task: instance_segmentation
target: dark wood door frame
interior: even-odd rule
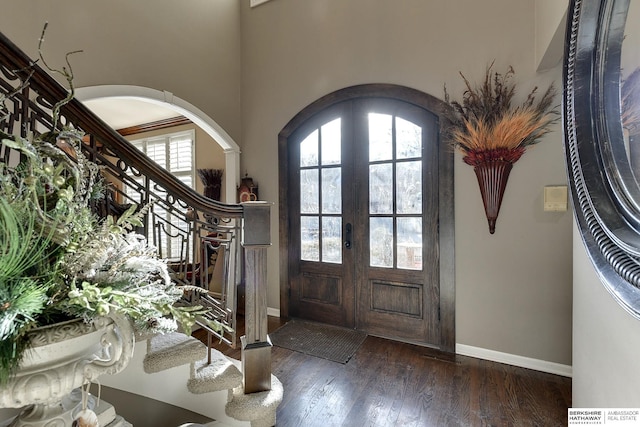
[[[442,127],[445,122],[445,116],[448,106],[441,100],[430,95],[408,87],[389,84],[365,84],[345,88],[326,95],[306,107],[287,123],[278,136],[279,164],[279,219],[280,269],[280,316],[286,318],[289,314],[289,263],[298,261],[289,259],[289,248],[288,187],[287,178],[289,174],[288,143],[290,136],[299,126],[319,112],[339,102],[363,98],[384,98],[395,99],[410,103],[429,111],[438,116],[439,134],[443,134]],[[455,260],[454,233],[454,193],[453,150],[440,138],[438,142],[439,162],[439,187],[438,191],[439,207],[439,232],[440,266],[440,339],[439,348],[444,351],[455,352]]]

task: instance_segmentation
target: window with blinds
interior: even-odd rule
[[[195,138],[193,130],[189,131],[164,135],[146,139],[134,140],[130,142],[162,167],[171,172],[179,179],[193,189],[194,175],[194,142]]]
[[[192,130],[130,141],[133,145],[189,187],[194,188],[195,176],[194,158],[195,134]],[[180,215],[172,214],[159,206],[154,206],[152,211],[153,215],[149,216],[149,228],[153,230],[154,244],[158,247],[160,258],[177,259],[181,257],[183,242],[188,234],[188,225],[184,220],[184,211]],[[166,194],[159,187],[155,187],[151,181],[150,186],[160,198],[164,198]],[[139,197],[133,190],[131,194],[126,194],[132,199]],[[142,184],[142,177],[132,176],[135,180]]]

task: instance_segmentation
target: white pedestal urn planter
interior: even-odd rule
[[[132,358],[134,346],[134,332],[131,324],[126,318],[119,316],[97,318],[91,323],[85,323],[81,320],[73,320],[37,329],[29,333],[32,345],[27,351],[18,371],[6,384],[0,387],[0,408],[24,408],[21,413],[7,424],[0,421],[0,426],[23,427],[71,427],[76,416],[83,408],[81,386],[95,380],[103,374],[114,374],[124,369]],[[97,414],[100,426],[119,427],[132,426],[115,413],[114,406],[90,396],[86,406]]]

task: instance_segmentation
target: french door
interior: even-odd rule
[[[361,98],[335,104],[300,124],[288,139],[287,171],[288,297],[289,315],[346,327],[361,329],[371,334],[409,341],[436,344],[440,342],[440,304],[438,236],[439,209],[438,170],[439,161],[437,116],[422,108],[403,101],[380,98]]]

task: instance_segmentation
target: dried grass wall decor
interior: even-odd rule
[[[505,73],[493,72],[493,62],[486,69],[483,83],[474,87],[462,73],[459,73],[466,85],[461,101],[451,100],[445,86],[445,100],[451,107],[446,136],[452,145],[463,154],[463,161],[474,167],[482,195],[490,233],[495,233],[495,224],[509,174],[513,165],[530,146],[539,142],[540,138],[550,132],[552,127],[560,118],[558,106],[553,104],[556,94],[556,88],[551,84],[538,100],[538,87],[534,87],[529,93],[525,101],[518,105],[514,105],[513,100],[516,93],[516,85],[513,79],[515,72],[511,65]]]

